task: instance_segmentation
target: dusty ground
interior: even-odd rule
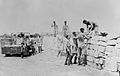
[[[47,37],[44,40],[45,46],[45,50],[42,54],[38,54],[34,56],[29,57],[24,59],[22,59],[19,57],[3,57],[1,54],[0,59],[0,76],[118,76],[118,73],[113,72],[109,72],[104,70],[101,71],[94,68],[92,68],[88,66],[84,67],[75,65],[69,66],[65,66],[64,63],[65,57],[57,57],[57,52],[55,50],[51,49],[50,48],[52,44],[54,44],[53,38],[53,40]]]

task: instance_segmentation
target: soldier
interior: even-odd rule
[[[97,23],[86,21],[88,20],[83,20],[83,24],[86,24],[87,32],[90,33],[91,33],[92,31],[96,34],[100,33],[98,31],[98,27],[99,29],[98,25],[95,24]]]
[[[86,49],[85,38],[86,37],[84,33],[84,28],[80,28],[80,34],[78,36],[78,65],[81,65],[82,63],[81,64],[82,60],[84,65],[88,64],[87,63],[87,56],[86,51],[87,53]]]
[[[32,55],[35,55],[36,53],[35,47],[34,47],[36,43],[34,40],[31,40],[30,42],[30,46],[32,51],[31,52]]]
[[[66,43],[65,45],[66,49],[65,48],[66,52],[66,54],[67,56],[66,55],[65,65],[70,65],[71,63],[70,58],[71,60],[71,49],[70,36],[68,34],[65,39]]]
[[[58,33],[58,24],[57,26],[55,21],[53,21],[53,25],[50,27],[54,27],[54,36],[55,38]]]
[[[64,21],[64,25],[65,24],[62,29],[62,34],[64,38],[65,36],[65,38],[70,34],[70,30],[68,24],[67,26],[67,21]],[[65,46],[63,43],[63,50],[65,50],[64,47],[65,49],[64,45]]]
[[[98,33],[98,29],[99,29],[98,25],[97,25],[93,22],[92,23],[93,28],[92,26],[91,31],[95,31],[96,35]]]
[[[67,26],[67,21],[64,21],[65,24],[62,29],[63,36],[65,37],[70,34],[70,30],[68,24]]]
[[[24,38],[24,42],[26,46],[25,49],[25,53],[26,55],[30,55],[30,49],[31,51],[30,45],[30,41],[29,36],[27,36]]]
[[[21,58],[24,58],[24,53],[26,49],[26,45],[24,41],[24,39],[21,43],[21,48],[22,46],[21,53]]]
[[[61,35],[57,35],[57,44],[58,52],[57,56],[62,55],[63,47],[63,37]]]
[[[43,50],[42,46],[43,48],[43,37],[41,36],[39,36],[38,41],[38,46],[39,52],[40,54]]]
[[[83,20],[83,24],[86,24],[87,28],[87,32],[90,32],[92,28],[92,26],[90,22],[86,20]]]
[[[73,63],[76,64],[77,64],[77,50],[78,46],[77,37],[78,39],[76,32],[73,32],[72,42],[71,40],[72,44],[72,46],[71,55],[70,62],[72,63],[72,60],[74,56],[74,62]]]

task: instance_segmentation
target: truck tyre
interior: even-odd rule
[[[10,56],[10,54],[5,54],[6,57]]]
[[[21,58],[24,58],[24,56],[22,52],[21,54]]]
[[[30,52],[28,50],[27,56],[30,56]]]

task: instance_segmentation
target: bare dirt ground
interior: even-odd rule
[[[94,68],[88,67],[90,66],[84,66],[86,67],[74,65],[68,66],[64,65],[64,63],[65,57],[57,57],[57,52],[55,50],[51,49],[50,48],[54,42],[53,40],[48,37],[47,36],[44,40],[45,46],[44,52],[43,52],[40,54],[22,59],[19,57],[2,57],[4,56],[0,55],[0,76],[118,76],[118,73],[113,72],[109,72],[104,70],[101,71]]]

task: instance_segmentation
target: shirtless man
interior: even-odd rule
[[[83,62],[83,64],[87,64],[87,58],[86,51],[85,47],[86,49],[85,39],[84,28],[80,28],[80,34],[78,36],[78,65],[81,65]],[[82,63],[81,64],[81,62],[82,62]]]
[[[74,60],[73,64],[77,64],[77,52],[78,44],[77,40],[78,38],[76,32],[73,32],[73,37],[71,39],[72,44],[71,42],[72,47],[71,50],[71,56],[70,61],[72,64],[72,60],[74,56]]]
[[[71,63],[70,58],[71,60],[71,47],[70,36],[68,34],[65,39],[66,42],[65,45],[66,50],[65,48],[66,51],[66,53],[67,57],[66,55],[65,65],[70,65]]]

